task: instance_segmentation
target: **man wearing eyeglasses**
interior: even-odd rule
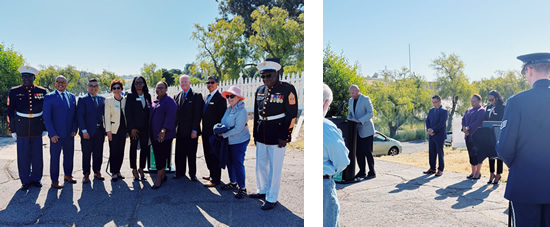
[[[514,226],[550,226],[550,170],[550,139],[549,135],[550,129],[550,122],[547,117],[550,112],[550,53],[535,53],[516,57],[524,63],[522,73],[532,88],[517,94],[509,98],[506,103],[499,139],[496,146],[498,156],[509,168],[509,174],[504,197],[511,201],[511,211],[513,218]]]
[[[79,98],[77,108],[77,119],[79,130],[79,134],[81,138],[81,145],[83,154],[82,167],[84,176],[82,182],[84,184],[89,183],[90,167],[91,159],[93,162],[92,170],[94,171],[94,178],[101,181],[105,180],[100,171],[103,159],[103,146],[106,134],[104,124],[104,120],[105,98],[98,95],[99,88],[99,84],[97,79],[94,78],[89,81],[87,87],[89,94]]]
[[[259,71],[264,84],[258,88],[255,94],[254,111],[254,128],[253,133],[256,146],[256,167],[257,193],[248,195],[253,198],[262,198],[266,200],[261,209],[266,210],[273,209],[277,203],[284,157],[287,143],[291,141],[291,137],[298,110],[298,97],[294,86],[289,83],[279,81],[280,59],[276,58],[267,58],[264,62],[257,65]]]
[[[186,164],[189,163],[189,176],[191,181],[197,182],[198,180],[196,176],[196,157],[198,142],[198,137],[201,132],[200,124],[201,120],[204,103],[201,93],[194,93],[190,87],[190,77],[187,75],[182,75],[179,80],[182,91],[175,95],[174,99],[178,107],[177,108],[176,122],[177,128],[176,140],[175,163],[176,172],[173,178],[176,179],[185,176],[186,168]]]
[[[43,104],[46,91],[43,87],[37,86],[33,84],[35,77],[40,71],[30,66],[21,66],[18,70],[21,74],[23,85],[14,87],[9,91],[7,103],[8,107],[8,118],[9,130],[12,135],[17,141],[17,163],[19,176],[22,183],[20,190],[27,191],[31,185],[38,187],[42,187],[41,181],[43,170],[43,158],[42,137],[46,135],[43,119]]]
[[[442,176],[444,169],[444,154],[443,152],[444,142],[446,138],[446,124],[448,116],[448,112],[441,104],[441,98],[438,94],[432,97],[432,102],[433,108],[430,109],[428,115],[426,119],[426,128],[429,135],[429,162],[430,168],[422,173],[427,174],[434,174],[437,176]],[[438,160],[439,166],[436,173],[436,160]]]
[[[215,124],[220,123],[227,108],[227,101],[223,98],[218,90],[218,81],[216,77],[210,76],[207,80],[206,85],[209,92],[205,99],[205,103],[202,112],[202,142],[204,154],[207,166],[210,172],[209,176],[202,178],[210,181],[204,185],[207,187],[214,187],[220,183],[221,175],[221,170],[218,157],[210,152],[211,150],[209,139],[214,133],[213,128]]]
[[[55,84],[56,90],[46,95],[44,101],[44,121],[50,140],[50,174],[52,182],[51,186],[59,190],[63,185],[59,183],[58,179],[59,175],[59,167],[61,150],[63,150],[63,157],[64,181],[71,183],[77,183],[72,176],[74,151],[74,137],[77,132],[76,109],[76,102],[75,95],[67,91],[66,88],[68,86],[67,79],[61,75],[55,79]]]

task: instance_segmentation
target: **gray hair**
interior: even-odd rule
[[[329,106],[330,104],[333,100],[333,93],[329,86],[325,84],[323,84],[323,103],[328,100],[329,100]]]
[[[179,79],[179,80],[181,84],[182,79],[187,78],[189,81],[190,79],[191,78],[187,75],[183,74],[184,75],[181,75]]]
[[[358,91],[360,90],[358,86],[354,84],[355,85],[351,85],[349,88],[350,91],[352,88],[359,90]]]
[[[56,77],[55,80],[56,82],[59,78],[63,78],[66,82],[67,80],[67,78],[62,75],[60,75]]]

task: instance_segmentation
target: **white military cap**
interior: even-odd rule
[[[40,71],[30,66],[22,66],[18,68],[18,71],[22,74],[28,73],[29,74],[37,75],[39,72]]]
[[[267,58],[265,61],[257,65],[258,72],[259,71],[261,73],[269,71],[278,71],[281,69],[280,60],[279,58]]]

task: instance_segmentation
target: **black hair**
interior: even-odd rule
[[[441,97],[439,95],[435,95],[432,97],[432,99],[436,99],[440,101],[441,101]]]
[[[477,98],[480,102],[482,100],[481,96],[479,94],[475,94],[471,97],[476,97],[476,100]]]
[[[134,78],[131,85],[131,90],[132,94],[136,94],[137,96],[137,90],[135,88],[135,84],[137,79],[141,78],[143,81],[144,85],[142,89],[142,92],[147,95],[149,94],[149,91],[146,80],[145,79],[143,76],[136,76],[138,77],[134,77]]]
[[[212,79],[217,83],[219,83],[218,79],[216,79],[218,78],[214,76],[210,76],[206,79],[208,80]]]
[[[504,104],[504,101],[501,95],[498,91],[494,90],[492,90],[487,94],[492,96],[496,99],[496,103],[498,104],[502,104],[500,105]]]
[[[99,81],[95,78],[93,78],[89,80],[88,83],[88,84],[92,82],[96,82],[99,83]]]

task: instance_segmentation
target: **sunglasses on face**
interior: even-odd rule
[[[525,76],[526,75],[527,67],[528,66],[523,66],[522,70],[521,71],[521,75]]]
[[[56,81],[56,84],[60,84],[63,85],[67,83],[64,81]]]
[[[226,95],[227,100],[228,99],[231,98],[232,99],[236,97],[236,95]]]
[[[140,81],[139,82],[135,82],[135,85],[143,85],[144,83]]]
[[[123,88],[119,87],[113,87],[112,90],[121,90]]]
[[[489,102],[493,102],[495,100],[493,99],[489,99]]]
[[[206,84],[213,84],[217,83],[213,81],[210,81],[206,82]]]

